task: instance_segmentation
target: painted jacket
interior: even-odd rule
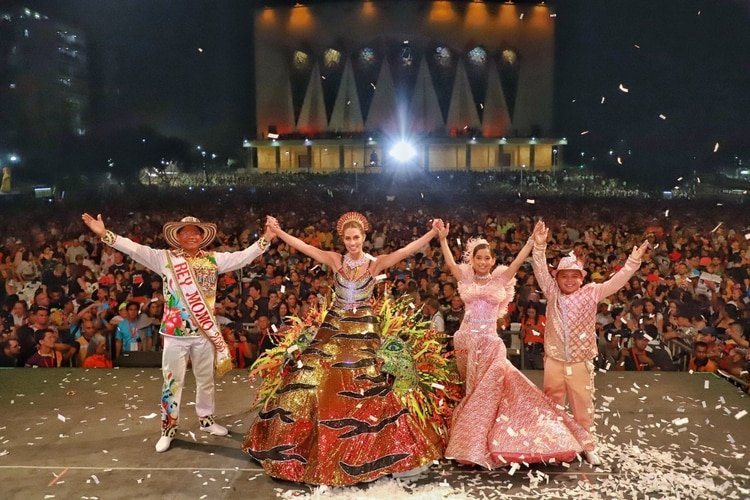
[[[619,290],[640,267],[640,260],[629,257],[625,265],[608,280],[602,283],[588,283],[572,294],[562,294],[555,280],[548,270],[546,259],[546,244],[541,246],[534,244],[532,264],[536,279],[547,300],[546,315],[547,322],[544,337],[544,345],[545,355],[559,361],[568,362],[577,362],[593,360],[598,354],[597,339],[595,328],[597,304],[603,299]]]
[[[242,251],[230,252],[213,252],[201,251],[193,258],[181,253],[179,249],[168,250],[151,248],[137,243],[125,237],[116,235],[112,247],[128,255],[137,262],[160,274],[163,281],[163,291],[165,302],[164,313],[159,331],[160,334],[180,337],[201,335],[200,325],[194,325],[186,304],[181,300],[173,278],[174,274],[169,268],[168,254],[183,256],[193,272],[198,286],[202,292],[212,317],[216,296],[217,281],[220,274],[239,269],[249,264],[264,252],[256,242]]]

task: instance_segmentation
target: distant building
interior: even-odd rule
[[[532,170],[554,170],[565,139],[551,137],[555,48],[555,15],[545,2],[387,0],[267,1],[254,12],[255,53],[256,139],[245,144],[250,150],[251,166],[270,171],[310,170],[315,171],[345,171],[371,169],[373,152],[380,161],[376,168],[389,166],[391,146],[404,137],[414,148],[411,163],[427,170],[525,168]]]
[[[82,31],[56,21],[29,8],[4,9],[0,7],[0,150],[24,149],[41,141],[52,141],[69,136],[81,136],[87,133],[87,119],[90,100],[86,41]]]

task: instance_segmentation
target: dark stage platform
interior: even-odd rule
[[[386,479],[361,487],[327,490],[273,480],[238,449],[253,416],[248,410],[254,394],[245,371],[233,371],[218,383],[217,405],[220,421],[232,431],[229,437],[208,436],[200,432],[193,408],[194,386],[191,373],[184,393],[180,431],[169,452],[158,455],[153,449],[159,433],[160,370],[125,368],[109,370],[57,369],[0,369],[0,496],[7,499],[50,498],[114,499],[123,498],[209,499],[220,498],[290,498],[307,494],[317,497],[402,498],[411,492],[415,498],[750,498],[750,399],[724,380],[711,375],[676,373],[600,373],[597,377],[597,420],[604,466],[595,468],[579,463],[490,471],[460,467],[444,461],[409,483]],[[542,372],[525,372],[539,385]]]

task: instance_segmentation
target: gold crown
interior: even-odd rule
[[[342,215],[338,220],[336,226],[336,230],[339,235],[343,235],[344,226],[348,223],[353,221],[362,227],[363,232],[366,232],[371,228],[367,219],[363,214],[354,211],[350,211]]]

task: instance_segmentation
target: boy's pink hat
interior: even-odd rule
[[[555,277],[559,271],[569,270],[573,270],[578,271],[582,274],[582,277],[585,277],[587,273],[583,268],[581,264],[573,254],[571,254],[562,258],[558,264],[557,268],[551,272],[552,276]]]

